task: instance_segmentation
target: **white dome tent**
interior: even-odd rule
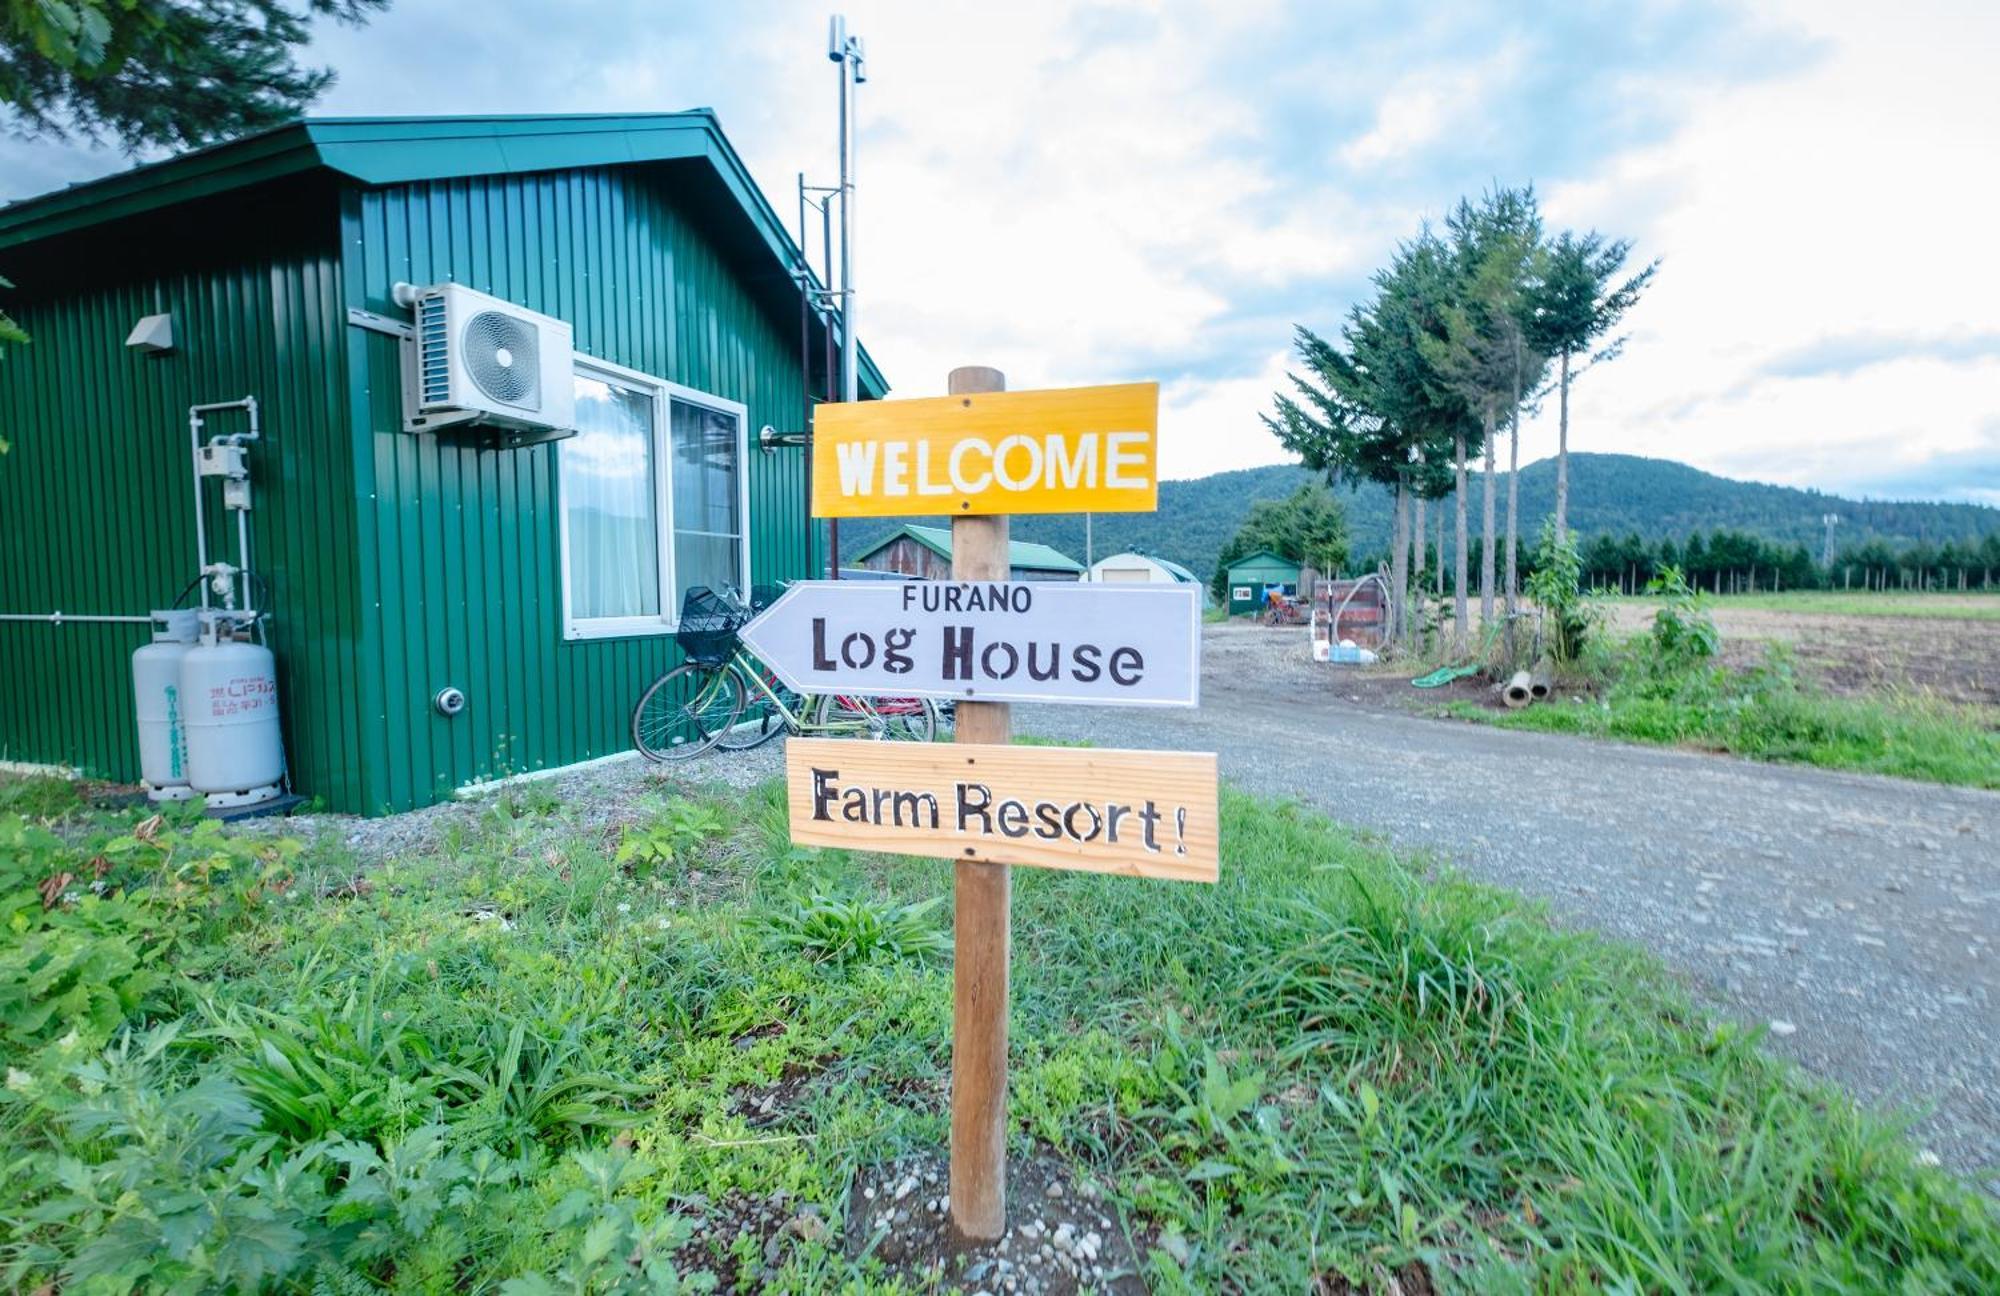
[[[1115,583],[1193,584],[1202,591],[1202,602],[1205,607],[1210,599],[1207,588],[1189,569],[1177,563],[1137,551],[1124,551],[1099,559],[1087,569],[1082,579],[1088,582]]]

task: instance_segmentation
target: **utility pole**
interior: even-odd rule
[[[1830,572],[1834,558],[1834,530],[1840,520],[1839,514],[1829,512],[1823,515],[1824,535],[1821,563],[1822,569]]]

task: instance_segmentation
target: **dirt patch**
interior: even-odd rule
[[[782,1190],[764,1197],[733,1192],[705,1208],[694,1237],[676,1253],[675,1264],[683,1275],[704,1271],[715,1276],[720,1292],[756,1291],[763,1276],[784,1264],[788,1250],[799,1241],[822,1241],[831,1234],[830,1226],[818,1205],[798,1203]]]
[[[1360,1296],[1364,1293],[1378,1292],[1383,1296],[1435,1296],[1436,1288],[1427,1267],[1421,1261],[1412,1261],[1384,1277],[1381,1288],[1356,1287],[1343,1276],[1336,1274],[1322,1275],[1315,1281],[1314,1296]]]
[[[1722,643],[1723,664],[1744,670],[1762,664],[1770,644],[1787,645],[1802,676],[1835,694],[1855,696],[1893,692],[1918,693],[1957,703],[2000,707],[2000,620],[1937,616],[1850,615],[1731,606],[1725,599],[1710,606]],[[1649,629],[1657,605],[1641,601],[1611,603],[1609,625],[1620,635]]]
[[[850,1259],[873,1258],[920,1290],[936,1287],[1018,1296],[1066,1296],[1084,1290],[1140,1296],[1146,1291],[1137,1258],[1146,1248],[1145,1240],[1129,1235],[1098,1187],[1051,1154],[1010,1163],[1008,1170],[1009,1228],[996,1243],[968,1244],[956,1238],[948,1217],[946,1162],[941,1156],[924,1155],[861,1170],[851,1190],[845,1246]]]
[[[786,1063],[778,1080],[766,1085],[741,1085],[733,1089],[730,1096],[732,1112],[743,1118],[750,1127],[761,1129],[777,1124],[803,1105],[816,1080],[838,1056],[830,1054],[807,1062]]]
[[[1961,704],[2000,709],[2000,619],[1929,615],[1856,615],[1732,606],[1725,600],[1711,606],[1722,641],[1722,665],[1744,671],[1763,664],[1771,644],[1785,645],[1802,680],[1838,696],[1913,694]],[[1426,712],[1453,701],[1498,707],[1495,682],[1476,675],[1435,690],[1415,690],[1408,682],[1424,668],[1410,663],[1345,666],[1311,662],[1306,634],[1302,629],[1234,622],[1204,627],[1203,688],[1217,700],[1255,695],[1280,698],[1310,694],[1316,700],[1330,696],[1367,709]],[[1643,600],[1608,602],[1606,631],[1621,637],[1649,630],[1656,606]]]
[[[1327,696],[1370,710],[1435,710],[1453,701],[1500,708],[1496,682],[1477,674],[1434,689],[1415,689],[1409,682],[1428,668],[1407,663],[1381,662],[1367,666],[1313,662],[1307,633],[1301,627],[1273,627],[1246,622],[1231,622],[1204,627],[1202,672],[1204,692],[1222,698],[1253,695],[1272,697],[1310,691],[1316,701]]]

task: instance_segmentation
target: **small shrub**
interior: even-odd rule
[[[1544,523],[1533,571],[1526,583],[1527,593],[1543,612],[1545,637],[1550,654],[1559,665],[1577,661],[1583,653],[1599,621],[1599,610],[1582,583],[1582,566],[1572,534],[1557,535],[1552,521]]]
[[[1719,652],[1719,636],[1704,595],[1689,585],[1679,567],[1669,566],[1647,584],[1647,593],[1662,597],[1665,601],[1655,615],[1651,633],[1654,666],[1661,672],[1677,672],[1707,663]]]

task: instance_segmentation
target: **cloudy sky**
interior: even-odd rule
[[[1572,415],[1575,447],[1678,458],[1721,473],[1864,494],[2000,502],[2000,101],[2000,6],[1985,0],[1553,3],[1342,1],[850,0],[849,24],[867,40],[872,80],[861,90],[857,265],[863,335],[901,395],[935,394],[953,364],[993,363],[1019,388],[1156,377],[1164,384],[1162,462],[1175,477],[1286,459],[1256,418],[1282,380],[1293,323],[1332,330],[1399,239],[1490,184],[1535,183],[1550,223],[1632,238],[1637,258],[1663,260],[1656,287],[1629,319],[1627,354],[1579,382]],[[401,1],[365,30],[323,29],[312,53],[341,77],[318,111],[329,114],[645,110],[712,105],[781,213],[793,211],[793,174],[832,179],[834,66],[824,58],[826,0],[714,4],[629,0]],[[0,138],[0,200],[127,166],[117,153]],[[1552,408],[1527,428],[1523,461],[1553,449]]]

